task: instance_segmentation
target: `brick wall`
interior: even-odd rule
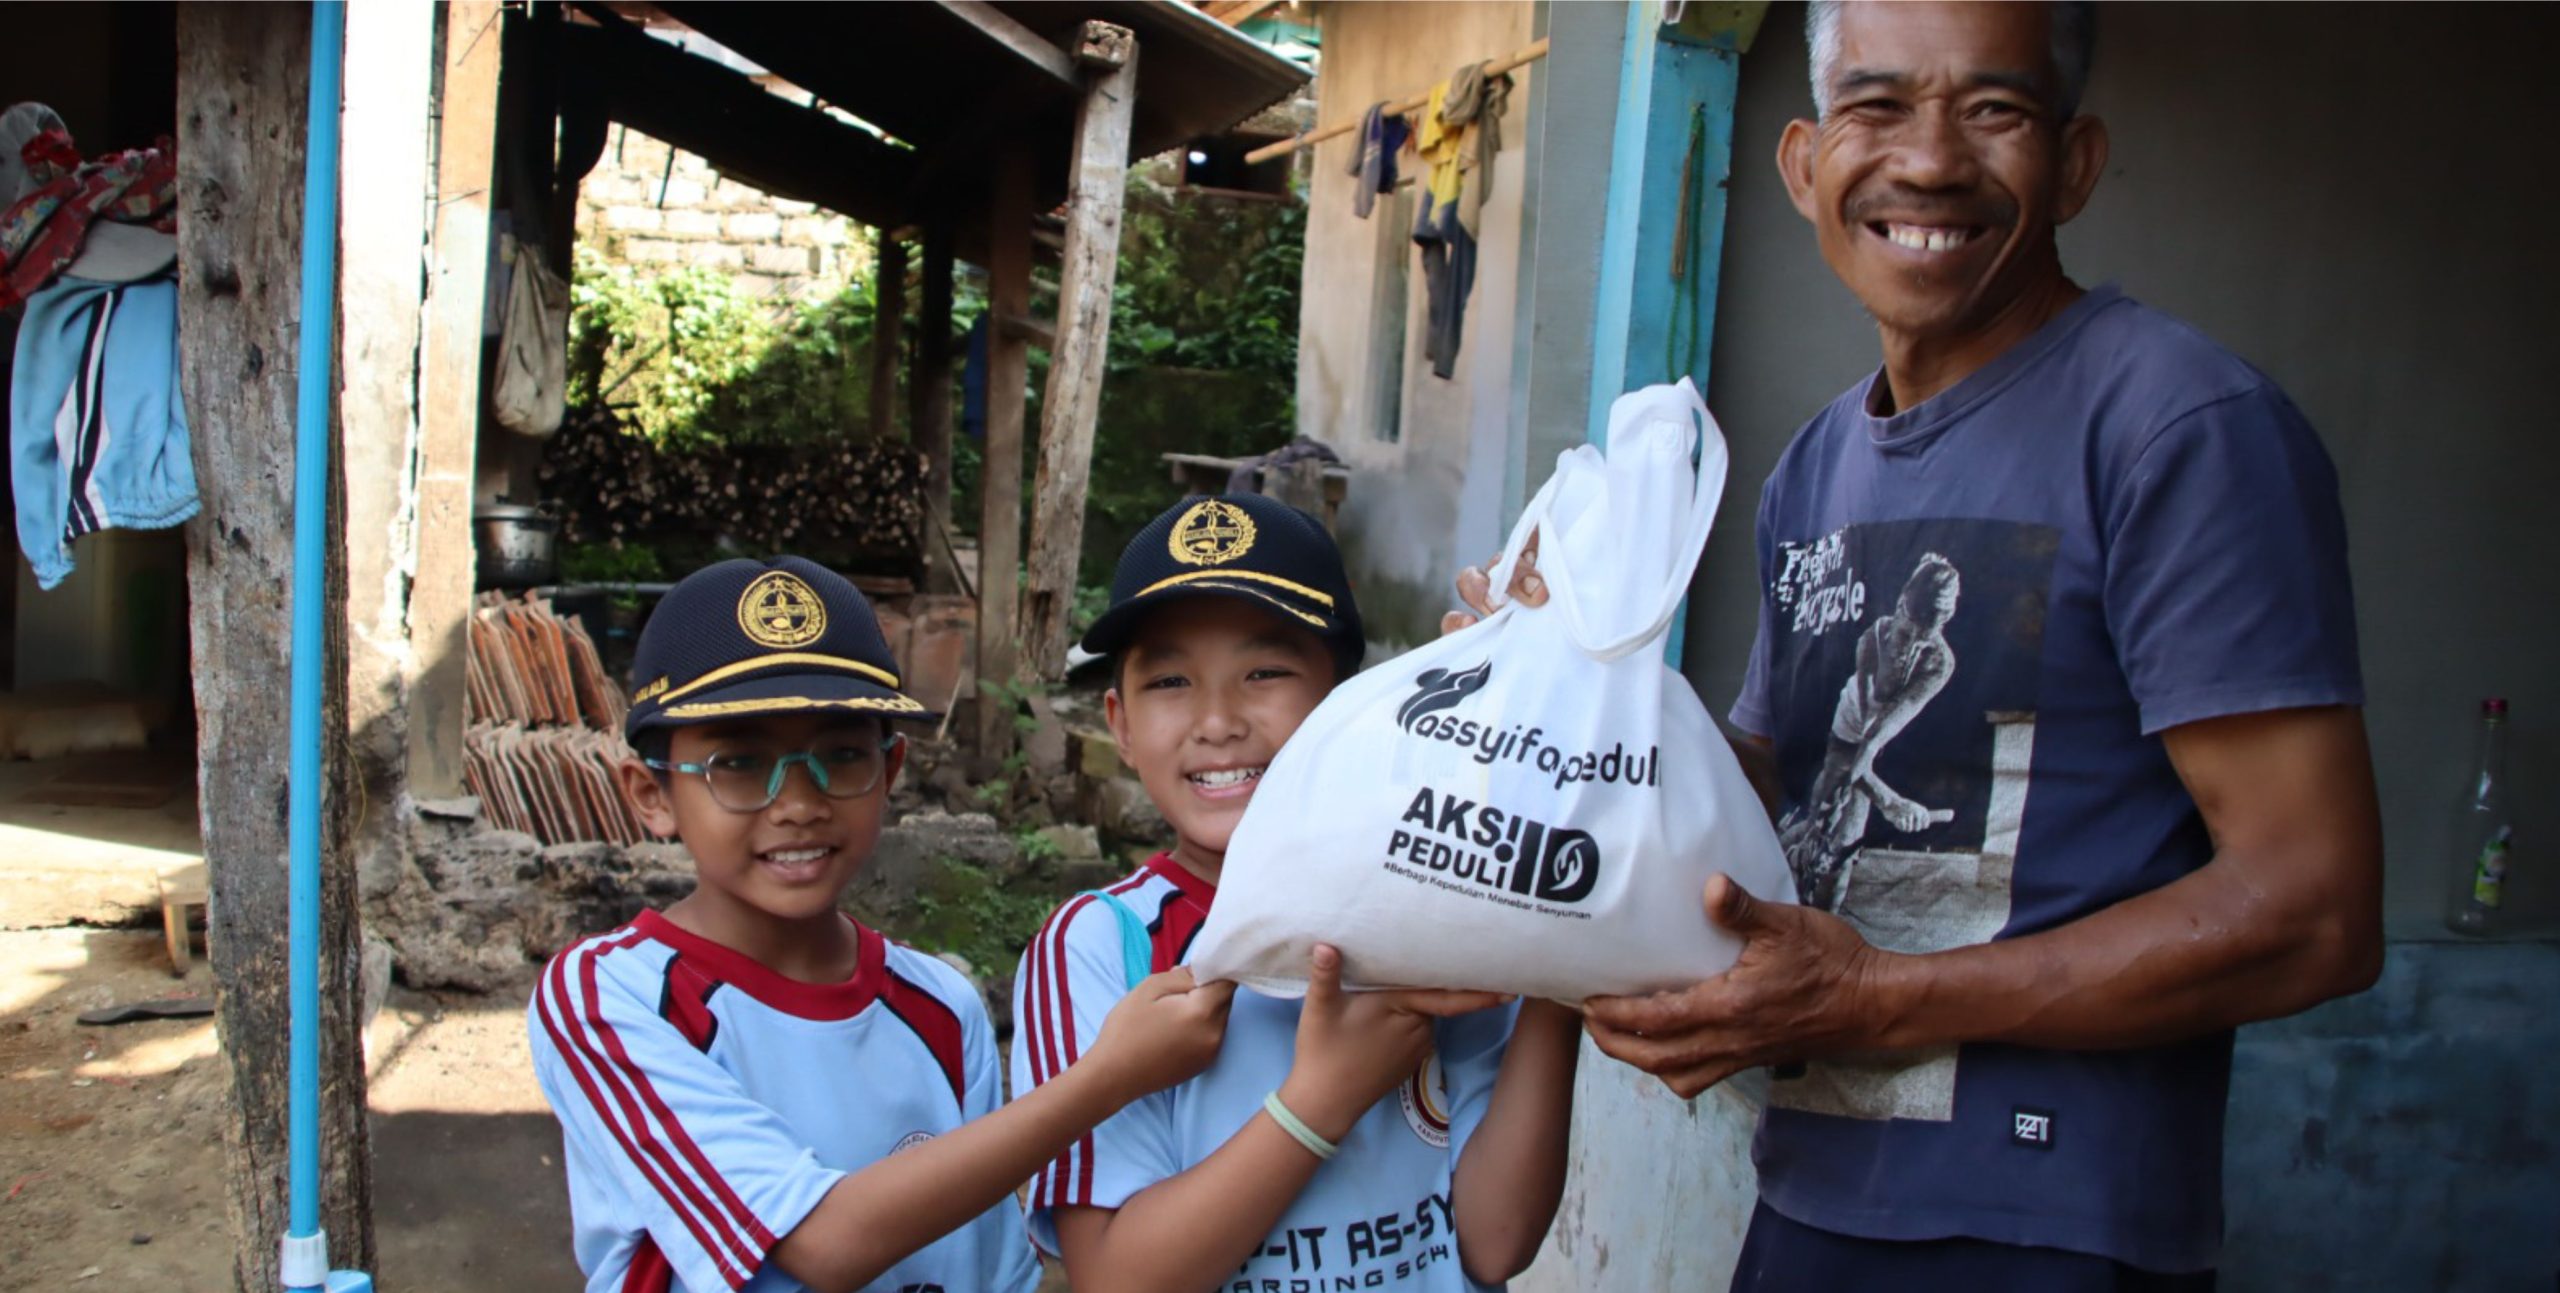
[[[609,261],[643,268],[697,266],[727,271],[749,295],[818,298],[833,294],[870,269],[873,233],[844,216],[774,196],[718,174],[702,158],[617,124],[608,138],[603,157],[581,184],[577,231],[581,245],[599,249]]]

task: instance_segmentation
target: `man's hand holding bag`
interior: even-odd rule
[[[1752,786],[1689,684],[1663,664],[1661,645],[1712,525],[1727,470],[1724,439],[1687,381],[1623,395],[1612,407],[1607,457],[1587,445],[1560,455],[1555,474],[1525,509],[1492,580],[1500,590],[1534,537],[1551,598],[1542,608],[1508,604],[1480,622],[1344,682],[1300,727],[1270,766],[1227,850],[1219,900],[1192,953],[1196,972],[1283,994],[1303,992],[1308,953],[1319,940],[1342,949],[1348,980],[1363,986],[1474,988],[1570,1001],[1685,986],[1729,967],[1740,944],[1709,921],[1698,899],[1711,873],[1726,872],[1758,898],[1791,902],[1794,890],[1773,830]]]

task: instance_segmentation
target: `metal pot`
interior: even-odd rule
[[[530,506],[492,502],[474,511],[473,522],[477,576],[476,583],[481,589],[530,587],[557,582],[556,536],[557,521]]]

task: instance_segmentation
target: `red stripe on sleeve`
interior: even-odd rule
[[[644,1070],[634,1062],[601,1009],[596,966],[601,954],[585,961],[581,984],[589,1022],[611,1056],[702,1182],[709,1187],[756,1245],[748,1262],[751,1268],[761,1263],[763,1252],[776,1242],[776,1238],[733,1191],[651,1084]],[[625,942],[606,945],[606,953],[629,944]],[[629,940],[636,941],[643,936],[635,932]]]
[[[644,1235],[635,1251],[620,1288],[622,1293],[672,1293],[674,1286],[674,1270],[653,1239]]]
[[[966,1120],[966,1080],[963,1027],[957,1014],[937,996],[891,969],[886,973],[881,1000],[923,1042],[943,1072],[951,1088],[959,1118]]]
[[[592,944],[582,944],[560,954],[551,964],[537,998],[537,1008],[552,1043],[596,1114],[654,1190],[669,1203],[701,1249],[710,1255],[733,1287],[742,1287],[747,1276],[737,1269],[724,1245],[735,1245],[736,1239],[722,1230],[717,1241],[702,1220],[708,1209],[691,1189],[678,1189],[669,1179],[677,1171],[617,1085],[610,1100],[598,1087],[614,1085],[610,1075],[581,1032],[562,1021],[576,1021],[567,986],[567,964],[572,958],[592,955]]]

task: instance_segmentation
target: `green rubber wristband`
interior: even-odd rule
[[[1274,1122],[1320,1160],[1330,1160],[1338,1154],[1339,1147],[1310,1128],[1281,1101],[1278,1091],[1274,1089],[1263,1102],[1264,1109]]]

